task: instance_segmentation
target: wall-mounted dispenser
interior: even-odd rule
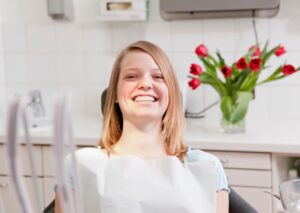
[[[218,0],[160,0],[160,13],[162,18],[166,20],[183,19],[215,18],[236,17],[270,17],[274,16],[278,13],[280,0]]]
[[[98,0],[99,2],[99,11],[98,20],[111,21],[143,21],[147,20],[148,12],[148,1],[146,0]]]
[[[74,19],[74,15],[73,0],[47,0],[48,10],[48,12],[49,16],[56,20],[67,20],[71,21]]]

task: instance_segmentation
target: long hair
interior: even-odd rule
[[[102,148],[106,149],[109,152],[115,153],[113,147],[121,137],[123,125],[123,120],[121,111],[119,106],[116,102],[117,92],[117,86],[119,79],[121,63],[126,54],[132,51],[142,51],[150,55],[154,59],[162,73],[169,92],[169,103],[166,111],[162,119],[162,135],[165,143],[164,146],[167,154],[175,156],[182,160],[186,153],[187,149],[183,140],[183,133],[185,130],[184,115],[182,105],[182,100],[177,78],[176,77],[173,67],[169,59],[163,50],[155,44],[145,41],[138,41],[131,44],[122,51],[118,56],[113,67],[107,93],[103,116],[103,129],[102,136],[98,145]]]

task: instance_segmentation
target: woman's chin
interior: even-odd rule
[[[153,121],[162,120],[163,114],[159,115],[161,114],[154,113],[154,111],[152,110],[146,111],[148,110],[142,110],[144,111],[140,110],[142,111],[136,112],[135,113],[130,115],[131,118],[133,118],[133,120],[140,122],[149,122]]]

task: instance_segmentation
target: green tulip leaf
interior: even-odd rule
[[[262,66],[266,65],[265,64],[274,53],[280,45],[279,45],[275,47],[268,52],[263,55],[262,60]]]
[[[269,82],[277,79],[275,78],[282,73],[282,66],[279,66],[269,77],[262,81],[257,84],[258,85]]]
[[[239,89],[243,91],[252,91],[255,86],[258,79],[258,77],[259,73],[257,72],[250,72],[247,77],[240,86],[240,88]]]
[[[217,70],[216,66],[215,66],[209,62],[210,61],[204,58],[199,57],[200,61],[201,60],[205,67],[207,72],[215,76],[216,76],[216,68]]]
[[[264,46],[262,51],[262,55],[265,55],[267,51],[268,47],[269,41],[267,41]]]
[[[217,51],[216,54],[220,62],[220,65],[221,67],[225,65],[226,63],[224,59],[221,55],[219,51]]]
[[[246,92],[242,91],[244,92],[237,92],[237,96],[236,105],[234,109],[233,110],[232,114],[230,118],[230,120],[232,123],[236,123],[242,120],[245,116],[247,112],[249,102],[252,100],[253,96],[252,92]]]
[[[232,97],[230,96],[225,96],[221,97],[221,110],[223,114],[223,116],[225,119],[225,120],[229,121],[231,120],[231,116],[233,108],[233,104]]]

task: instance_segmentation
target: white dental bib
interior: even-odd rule
[[[85,212],[106,213],[201,213],[211,213],[215,212],[215,200],[216,192],[215,188],[216,178],[216,167],[214,161],[199,161],[183,164],[176,156],[168,156],[157,159],[144,159],[134,156],[108,156],[105,151],[94,148],[86,148],[76,152],[77,159],[79,164],[82,191],[84,208]],[[69,164],[67,159],[67,166]]]

